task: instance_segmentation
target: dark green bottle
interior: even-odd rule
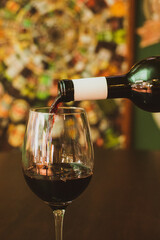
[[[112,98],[126,98],[130,99],[133,103],[142,109],[151,112],[160,112],[160,56],[150,57],[143,60],[134,65],[128,73],[120,76],[102,77],[89,78],[75,79],[69,80],[67,79],[59,81],[59,102],[77,101],[86,100],[94,100]]]

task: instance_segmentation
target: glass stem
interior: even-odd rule
[[[65,211],[66,210],[62,209],[60,210],[54,210],[53,213],[55,221],[55,236],[56,238],[54,239],[58,240],[62,240],[63,238],[63,222]]]

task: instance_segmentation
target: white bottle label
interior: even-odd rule
[[[108,89],[107,82],[105,77],[96,77],[92,78],[88,78],[76,79],[72,79],[74,86],[74,99],[75,101],[88,100],[95,100],[106,99],[108,95]]]

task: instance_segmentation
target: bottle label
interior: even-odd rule
[[[108,95],[108,91],[107,82],[105,77],[96,77],[92,78],[88,78],[76,79],[72,79],[74,86],[74,99],[75,101],[90,100],[95,100],[106,99]]]

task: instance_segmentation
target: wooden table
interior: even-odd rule
[[[84,193],[69,206],[66,211],[64,223],[64,240],[144,240],[160,240],[160,152],[140,152],[120,150],[112,151],[108,151],[100,149],[95,149],[95,167],[94,176],[89,186]],[[54,240],[54,222],[51,209],[47,206],[31,192],[24,180],[21,169],[21,152],[14,150],[13,151],[0,153],[0,240]]]

